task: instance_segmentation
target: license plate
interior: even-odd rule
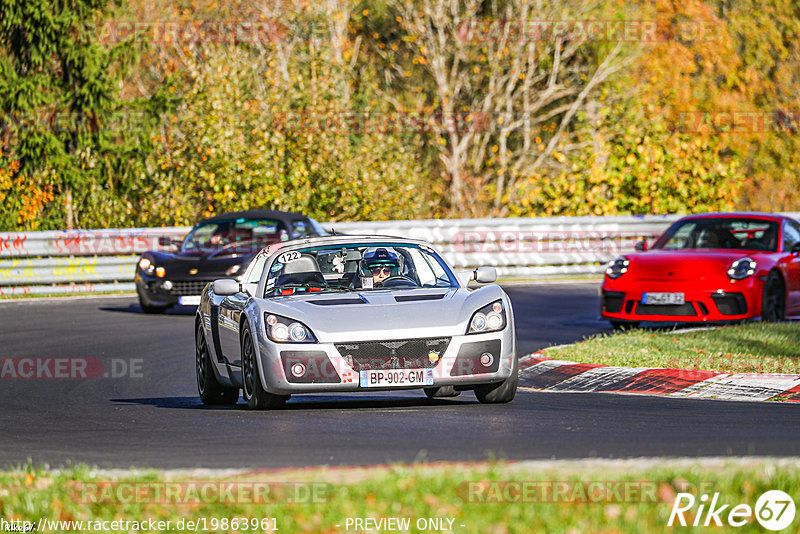
[[[428,386],[433,385],[433,369],[395,369],[391,370],[363,370],[359,372],[359,381],[361,387],[379,387],[402,386]]]
[[[681,305],[685,303],[684,293],[666,293],[652,292],[642,294],[642,304],[663,305]]]
[[[178,304],[183,305],[200,305],[201,295],[196,295],[194,296],[182,296],[178,298]]]

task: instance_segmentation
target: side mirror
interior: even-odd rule
[[[474,272],[474,280],[479,283],[494,283],[497,279],[497,272],[496,268],[492,267],[478,267]]]
[[[793,254],[800,254],[800,242],[798,242],[793,245],[790,251]]]
[[[230,296],[235,294],[240,291],[240,284],[238,281],[231,279],[218,279],[213,282],[213,290],[216,295],[221,296]]]
[[[639,241],[635,244],[635,250],[638,251],[647,251],[648,249],[648,245],[647,241],[643,240]]]

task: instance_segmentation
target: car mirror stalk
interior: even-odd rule
[[[496,268],[492,267],[478,267],[473,273],[473,278],[476,282],[481,283],[494,283],[497,279],[497,272]]]

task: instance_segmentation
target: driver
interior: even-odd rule
[[[368,277],[371,274],[373,278],[373,286],[377,286],[390,277],[399,275],[401,262],[400,257],[398,254],[385,248],[378,248],[364,253],[361,264],[364,275]]]

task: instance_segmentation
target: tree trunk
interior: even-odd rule
[[[65,194],[65,201],[66,223],[66,230],[72,230],[74,226],[74,215],[72,193],[70,188],[67,188]]]

